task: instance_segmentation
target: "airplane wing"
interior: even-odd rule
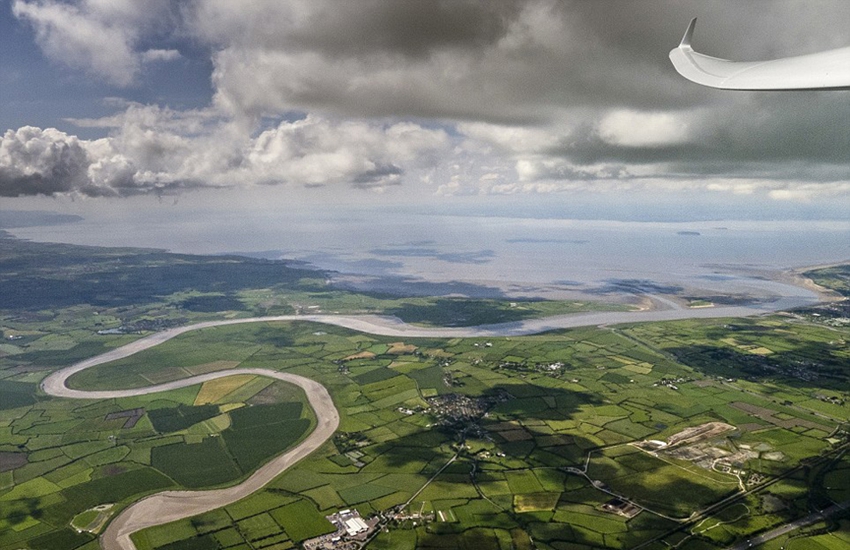
[[[669,56],[676,70],[684,77],[698,84],[719,89],[759,91],[850,89],[850,47],[843,48],[805,55],[758,62],[737,62],[708,56],[694,51],[691,45],[696,19],[695,17],[690,23],[680,45],[671,51]]]

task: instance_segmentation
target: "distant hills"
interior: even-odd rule
[[[76,215],[63,214],[47,211],[32,211],[10,210],[8,211],[0,211],[0,229],[60,225],[79,222],[83,220],[83,217]]]

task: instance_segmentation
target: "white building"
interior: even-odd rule
[[[354,536],[360,533],[364,532],[368,530],[368,525],[359,517],[355,517],[345,520],[344,524],[348,536]]]

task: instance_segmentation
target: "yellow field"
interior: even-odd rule
[[[219,400],[240,387],[255,379],[255,375],[236,375],[205,382],[198,393],[195,400],[194,405],[199,405],[211,403],[215,403]]]
[[[517,513],[530,512],[540,512],[553,510],[557,504],[560,497],[560,493],[533,493],[531,494],[518,494],[514,496],[514,508]]]
[[[410,361],[393,361],[389,366],[389,368],[404,368],[408,367],[412,365],[421,366],[421,363],[418,363]]]
[[[395,342],[390,344],[387,353],[400,355],[403,354],[410,354],[416,351],[417,347],[411,344],[406,344],[403,342]]]
[[[739,342],[733,338],[722,338],[721,341],[737,348],[742,351],[752,354],[764,356],[773,354],[773,351],[765,347],[761,347],[743,344]]]
[[[623,367],[626,370],[640,374],[647,374],[651,373],[652,369],[652,365],[648,363],[643,363],[639,364],[630,364]]]
[[[368,351],[364,351],[356,354],[350,355],[342,359],[342,361],[349,361],[357,359],[371,359],[377,356],[373,353]]]
[[[228,428],[231,424],[231,420],[229,415],[225,414],[221,414],[207,421],[210,423],[220,432]]]

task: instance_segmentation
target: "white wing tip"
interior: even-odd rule
[[[682,39],[679,45],[679,49],[692,49],[691,42],[695,27],[697,19],[695,16],[690,22]]]

